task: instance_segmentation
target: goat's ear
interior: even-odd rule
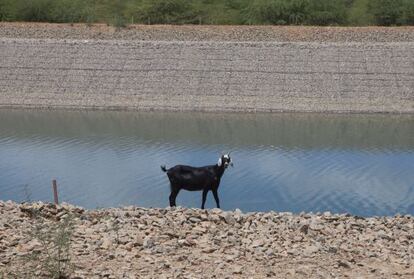
[[[221,157],[220,157],[217,164],[219,167],[222,165],[222,161]]]

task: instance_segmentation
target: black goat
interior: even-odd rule
[[[170,206],[176,206],[176,197],[181,189],[184,189],[190,191],[203,191],[202,196],[202,203],[201,208],[204,209],[206,198],[208,191],[212,191],[218,208],[220,208],[219,198],[217,192],[221,178],[225,170],[229,165],[234,166],[228,153],[227,154],[220,157],[217,164],[201,167],[194,167],[182,165],[177,165],[167,170],[165,166],[161,166],[162,171],[166,172],[170,181],[171,191],[169,198]]]

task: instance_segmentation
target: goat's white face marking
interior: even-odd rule
[[[228,165],[233,164],[231,163],[231,159],[229,155],[230,154],[224,154],[226,155],[222,155],[222,157],[220,157],[217,164],[218,166],[222,166],[223,162],[226,169],[228,166]]]

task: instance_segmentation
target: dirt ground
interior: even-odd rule
[[[199,41],[267,41],[290,42],[408,42],[414,42],[414,27],[323,27],[301,26],[235,26],[193,25],[130,25],[119,30],[105,24],[96,24],[89,26],[85,24],[61,24],[39,23],[12,23],[0,22],[0,37],[17,38],[82,39],[102,39],[154,41],[158,40]]]

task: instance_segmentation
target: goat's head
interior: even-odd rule
[[[233,163],[230,157],[230,153],[222,155],[221,156],[219,159],[217,164],[219,167],[223,165],[225,169],[229,166],[229,165],[233,167]]]

